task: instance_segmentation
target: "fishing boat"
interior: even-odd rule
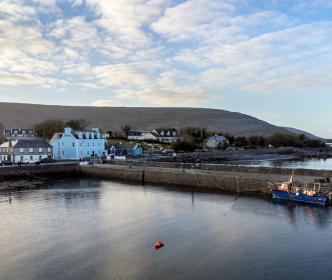
[[[275,185],[272,189],[272,194],[273,198],[275,198],[292,201],[317,205],[323,206],[327,206],[329,201],[327,193],[321,192],[319,183],[318,185],[314,184],[313,186],[309,186],[308,184],[304,184],[302,188],[294,181],[294,171],[287,182],[280,183]]]

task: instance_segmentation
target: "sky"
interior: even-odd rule
[[[325,137],[332,137],[332,1],[325,0],[142,0],[0,0],[0,102],[95,106],[145,106],[200,107],[222,109],[249,114],[277,125],[295,127]]]

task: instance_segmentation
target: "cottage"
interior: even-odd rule
[[[164,143],[172,143],[176,142],[181,139],[180,138],[178,132],[173,128],[163,128],[159,129],[155,129],[151,131],[152,135],[153,135],[156,137],[157,141]]]
[[[141,141],[144,140],[157,140],[156,136],[154,135],[149,131],[129,130],[131,131],[128,131],[128,139],[131,140]]]
[[[25,139],[14,140],[10,140],[0,145],[0,160],[7,160],[11,161],[15,163],[22,162],[27,162],[32,163],[41,161],[43,159],[52,157],[52,146],[45,141],[44,139],[40,138],[34,138],[29,140]]]
[[[143,149],[141,145],[136,143],[137,144],[116,144],[111,146],[110,150],[110,154],[116,156],[120,156],[137,157],[141,156],[143,153]]]
[[[214,149],[221,147],[223,147],[228,143],[227,139],[223,136],[219,135],[215,135],[205,140],[204,143],[205,144],[207,148]]]
[[[50,142],[53,148],[53,158],[58,160],[63,159],[70,159],[74,160],[85,159],[92,157],[101,157],[106,155],[105,145],[106,143],[105,139],[100,132],[98,128],[94,128],[89,131],[75,131],[71,128],[64,128],[64,133],[56,133],[52,138]]]

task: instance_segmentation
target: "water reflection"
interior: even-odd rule
[[[238,162],[239,165],[249,166],[262,167],[290,168],[291,169],[297,168],[304,169],[328,170],[332,170],[332,158],[329,158],[325,159],[308,159],[286,160],[268,160],[256,161]]]
[[[102,181],[82,180],[74,181],[49,182],[37,190],[33,189],[8,193],[0,192],[0,207],[1,216],[0,223],[0,279],[12,280],[21,279],[197,279],[299,279],[312,276],[320,278],[330,272],[330,265],[328,261],[332,254],[330,249],[332,245],[331,234],[332,217],[328,209],[275,201],[261,197],[215,193],[205,193],[190,189],[167,188],[155,186],[141,186]],[[154,251],[153,242],[163,239],[166,245],[162,250]],[[290,266],[294,259],[299,267],[294,274],[294,265]],[[276,265],[284,267],[282,271],[277,270]]]

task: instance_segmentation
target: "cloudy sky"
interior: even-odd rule
[[[51,104],[108,106],[184,106],[218,108],[250,114],[278,125],[297,127],[327,137],[332,137],[332,1],[326,0],[153,0],[0,0],[0,101]]]

